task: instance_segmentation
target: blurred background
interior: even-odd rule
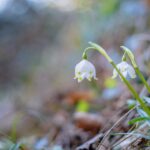
[[[106,50],[116,63],[120,63],[123,53],[119,46],[124,45],[128,47],[135,53],[139,66],[147,79],[150,74],[150,4],[150,0],[71,0],[0,0],[0,123],[1,139],[6,139],[7,136],[14,141],[25,139],[28,143],[27,149],[39,149],[43,147],[53,147],[58,145],[61,150],[73,149],[83,143],[96,134],[113,115],[113,113],[126,104],[126,99],[132,97],[120,80],[112,80],[112,67],[101,55],[93,51],[89,52],[89,60],[96,66],[98,81],[89,82],[85,81],[79,84],[74,79],[74,67],[81,59],[82,53],[85,48],[89,46],[87,42],[92,41],[98,43]],[[142,85],[138,78],[132,82],[136,89],[140,92]],[[128,129],[126,124],[124,129]],[[77,133],[72,133],[75,129]]]

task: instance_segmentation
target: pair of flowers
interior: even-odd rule
[[[83,59],[82,61],[78,63],[75,67],[75,78],[73,78],[78,80],[78,82],[80,82],[85,79],[89,80],[90,82],[93,79],[97,80],[96,74],[96,70],[93,64],[86,59]],[[129,64],[125,61],[123,61],[117,65],[117,67],[122,74],[126,79],[131,79],[136,78],[136,74],[134,68]],[[116,78],[118,75],[117,71],[116,70],[115,68],[113,71],[113,74],[112,78]]]
[[[97,51],[105,57],[108,61],[114,68],[113,73],[113,78],[115,78],[119,75],[121,79],[126,85],[134,97],[138,102],[145,113],[149,116],[150,116],[150,110],[149,108],[144,101],[139,95],[134,88],[130,83],[128,80],[129,79],[136,78],[136,73],[140,78],[141,80],[144,84],[149,93],[150,93],[150,87],[143,75],[140,71],[138,67],[133,53],[127,47],[123,46],[120,47],[124,50],[124,54],[122,58],[122,62],[116,65],[109,55],[106,52],[102,47],[95,43],[91,42],[88,43],[92,46],[85,49],[82,56],[83,60],[76,65],[75,68],[75,79],[77,79],[79,83],[80,82],[85,79],[87,79],[90,81],[93,79],[97,80],[96,75],[96,70],[93,64],[87,60],[87,54],[86,56],[87,51],[93,49]],[[126,58],[128,57],[129,58],[132,64],[132,66],[126,62]]]

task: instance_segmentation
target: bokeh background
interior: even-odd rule
[[[98,43],[106,50],[116,63],[120,62],[123,53],[119,46],[124,45],[128,47],[135,53],[139,65],[146,78],[148,78],[150,71],[150,2],[149,0],[57,0],[0,0],[0,129],[2,133],[1,138],[8,136],[18,140],[27,137],[32,139],[28,145],[29,149],[40,149],[40,145],[56,146],[58,142],[62,147],[73,149],[87,140],[97,133],[106,122],[106,118],[111,118],[116,110],[126,103],[125,98],[129,98],[130,94],[121,81],[111,79],[113,67],[98,53],[93,51],[89,52],[89,60],[96,66],[98,81],[89,83],[85,81],[79,84],[73,79],[74,75],[74,67],[81,59],[84,48],[89,47],[88,42],[91,41]],[[93,125],[88,123],[83,125],[80,121],[83,119],[88,120],[95,116],[97,113],[101,119]],[[77,137],[76,142],[71,143],[68,134],[72,136],[74,141],[74,133],[65,130],[66,127],[72,131],[76,130]],[[139,92],[142,86],[138,78],[132,83]],[[51,140],[44,139],[45,144],[38,142],[39,136],[42,139],[48,136]],[[62,139],[62,135],[66,135],[66,140]],[[101,110],[105,110],[102,114]]]

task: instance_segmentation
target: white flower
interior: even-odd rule
[[[96,71],[94,65],[90,62],[85,59],[82,60],[82,61],[78,63],[75,67],[75,78],[73,78],[78,80],[78,82],[80,82],[85,79],[88,79],[90,82],[92,79],[92,78],[96,80],[97,80],[96,75]]]
[[[120,63],[117,65],[117,67],[122,74],[126,79],[136,78],[136,74],[134,68],[126,62],[124,61]],[[115,68],[113,71],[113,77],[111,78],[116,78],[118,75],[118,73]]]

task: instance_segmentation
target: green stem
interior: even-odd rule
[[[82,59],[87,59],[87,57],[86,53],[89,49],[93,49],[93,47],[89,47],[85,49],[82,55]]]
[[[143,75],[137,66],[136,68],[134,68],[136,72],[144,84],[150,94],[150,87],[145,79]]]
[[[94,49],[98,51],[100,53],[101,53],[111,64],[112,60],[106,52],[102,47],[94,43],[90,42],[88,43],[92,45],[92,47],[89,47],[84,50],[83,55],[86,55],[86,52],[89,50]]]
[[[138,94],[133,87],[128,81],[122,74],[119,70],[116,65],[106,52],[103,48],[98,45],[94,43],[90,42],[90,44],[94,47],[89,47],[86,49],[85,49],[83,54],[86,55],[87,50],[93,49],[96,50],[106,58],[116,70],[126,85],[133,95],[137,100],[140,104],[144,111],[150,116],[150,110],[145,103],[139,96]]]

